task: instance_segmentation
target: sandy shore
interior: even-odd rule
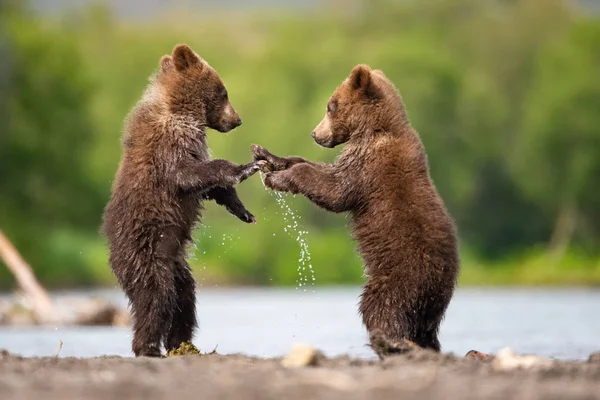
[[[478,360],[419,351],[378,361],[353,360],[347,357],[320,358],[316,366],[297,368],[284,368],[281,359],[260,359],[237,355],[222,355],[188,356],[159,359],[108,357],[86,359],[64,358],[24,358],[3,352],[0,356],[0,399],[182,399],[186,398],[237,399],[502,399],[600,399],[600,361],[572,362],[555,361],[528,369],[502,370],[491,360]]]

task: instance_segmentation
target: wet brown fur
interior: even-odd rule
[[[172,54],[161,57],[159,72],[153,76],[141,100],[128,116],[125,129],[123,156],[113,185],[111,198],[105,209],[103,220],[103,230],[107,237],[110,251],[109,262],[122,288],[129,299],[133,320],[132,350],[136,356],[161,356],[161,345],[168,351],[178,347],[183,342],[191,341],[197,324],[195,308],[195,282],[186,259],[186,247],[192,241],[191,233],[200,215],[203,200],[215,200],[244,222],[256,222],[238,197],[234,187],[258,170],[256,163],[238,165],[226,160],[211,160],[206,140],[206,127],[223,132],[233,129],[241,124],[240,118],[229,102],[226,89],[217,72],[186,45],[177,45]]]
[[[348,212],[351,220],[353,237],[358,241],[358,249],[364,260],[367,280],[361,298],[360,311],[365,325],[371,336],[371,344],[380,356],[395,352],[396,344],[408,339],[422,347],[439,351],[438,330],[454,291],[459,270],[458,244],[455,226],[430,177],[427,157],[419,136],[409,123],[402,100],[394,85],[378,70],[371,70],[367,65],[357,65],[351,74],[336,90],[328,102],[326,116],[312,134],[316,142],[325,147],[333,147],[346,142],[344,149],[334,164],[314,163],[299,157],[279,158],[260,146],[253,145],[254,160],[266,160],[270,171],[265,178],[266,186],[275,190],[302,194],[320,207],[335,213]]]

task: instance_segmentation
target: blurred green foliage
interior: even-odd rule
[[[98,234],[100,219],[121,154],[120,139],[124,117],[140,96],[161,55],[169,53],[176,43],[187,43],[219,71],[245,124],[228,135],[208,132],[213,156],[243,162],[250,160],[249,144],[258,143],[281,155],[298,154],[315,160],[332,161],[339,150],[320,149],[308,135],[323,116],[327,99],[356,63],[366,63],[383,70],[397,85],[406,104],[412,124],[420,132],[428,153],[432,177],[458,224],[462,242],[462,284],[600,284],[600,264],[597,247],[600,237],[600,26],[598,17],[564,0],[437,0],[423,1],[357,0],[331,3],[312,13],[195,16],[174,14],[140,25],[118,21],[103,7],[93,7],[83,13],[69,13],[56,22],[33,15],[15,1],[1,11],[0,112],[3,116],[0,149],[0,226],[30,262],[43,283],[55,287],[113,283],[103,238]],[[294,285],[301,252],[294,232],[285,233],[284,212],[256,176],[239,186],[240,195],[260,223],[246,226],[213,204],[208,204],[191,259],[200,285],[231,284]],[[285,196],[306,234],[317,285],[361,282],[362,268],[344,216],[325,213],[301,197]],[[4,268],[0,272],[0,287],[13,285]]]

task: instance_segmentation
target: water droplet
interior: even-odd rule
[[[302,229],[301,228],[298,222],[301,218],[300,216],[295,214],[284,198],[282,193],[274,191],[268,191],[275,196],[276,201],[281,209],[284,222],[284,232],[293,237],[293,232],[295,232],[295,236],[294,238],[300,246],[300,255],[298,261],[298,265],[297,269],[299,277],[296,281],[297,284],[296,289],[300,287],[308,285],[309,280],[305,273],[306,267],[310,268],[311,284],[313,287],[316,280],[313,268],[311,262],[311,257],[306,239],[307,231]],[[260,173],[261,180],[264,186],[264,175]],[[279,215],[277,211],[275,215]],[[276,236],[274,232],[272,236]],[[303,281],[307,283],[302,284]],[[314,294],[314,289],[312,291]]]

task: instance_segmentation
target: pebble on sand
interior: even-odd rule
[[[533,355],[517,355],[512,348],[505,348],[500,350],[492,362],[493,369],[497,371],[509,371],[517,369],[546,369],[551,367],[555,364],[552,360]]]
[[[292,350],[288,354],[282,361],[282,365],[287,368],[299,368],[309,366],[316,366],[321,358],[323,353],[313,348],[307,344],[300,343],[293,346]]]
[[[474,350],[470,350],[467,354],[466,352],[465,358],[467,358],[479,360],[487,360],[491,358],[489,354],[482,353],[478,351]]]
[[[595,352],[590,355],[588,359],[588,362],[593,363],[600,363],[600,350],[599,352]]]

